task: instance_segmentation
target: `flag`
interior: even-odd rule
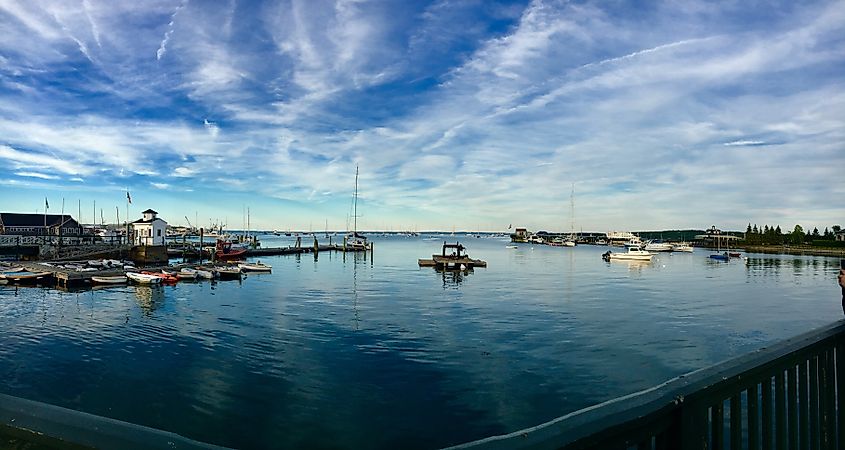
[[[48,209],[49,209],[49,205],[47,197],[45,197],[45,210]]]
[[[128,203],[132,203],[131,197],[129,191],[127,191],[127,199]]]
[[[508,229],[511,229],[512,225],[513,224],[509,224]]]

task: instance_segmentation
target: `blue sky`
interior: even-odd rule
[[[822,227],[845,222],[845,2],[717,2],[413,1],[157,1],[125,2],[70,1],[0,2],[0,211],[42,212],[45,195],[56,213],[64,197],[67,210],[75,213],[81,200],[83,221],[90,222],[95,203],[111,221],[117,205],[125,215],[125,188],[132,193],[131,217],[153,207],[169,222],[224,220],[238,228],[247,205],[255,228],[346,228],[356,165],[360,165],[359,229],[504,230],[510,224],[553,230],[570,228],[570,190],[575,183],[575,227],[592,230],[723,227],[742,230],[748,222]]]

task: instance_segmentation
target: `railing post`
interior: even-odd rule
[[[707,450],[707,429],[708,421],[706,404],[700,401],[694,401],[692,402],[682,402],[679,410],[680,418],[680,446],[681,450]],[[670,448],[675,448],[670,441]]]

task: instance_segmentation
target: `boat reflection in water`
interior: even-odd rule
[[[472,269],[468,269],[464,270],[436,270],[437,273],[441,274],[443,286],[444,289],[449,287],[456,288],[460,286],[460,284],[464,282],[466,277],[474,272]]]
[[[164,296],[163,286],[159,285],[151,285],[149,286],[137,285],[134,292],[136,299],[136,301],[145,315],[150,315],[163,304]]]

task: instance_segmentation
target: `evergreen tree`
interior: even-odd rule
[[[803,243],[804,239],[804,234],[803,229],[800,225],[796,224],[793,231],[791,235],[791,240],[792,244],[799,245]]]
[[[752,229],[752,231],[755,235],[758,234],[759,234],[758,228],[756,224],[755,223]]]
[[[779,245],[783,244],[784,238],[783,240],[783,235],[781,229],[779,225],[777,225],[777,226],[773,233],[774,235],[774,239],[775,239],[773,243]]]
[[[812,238],[814,239],[818,239],[821,237],[819,231],[817,227],[814,227],[813,231],[812,232]]]
[[[826,240],[830,240],[830,232],[828,228],[826,227],[825,227],[823,235],[823,239]]]

